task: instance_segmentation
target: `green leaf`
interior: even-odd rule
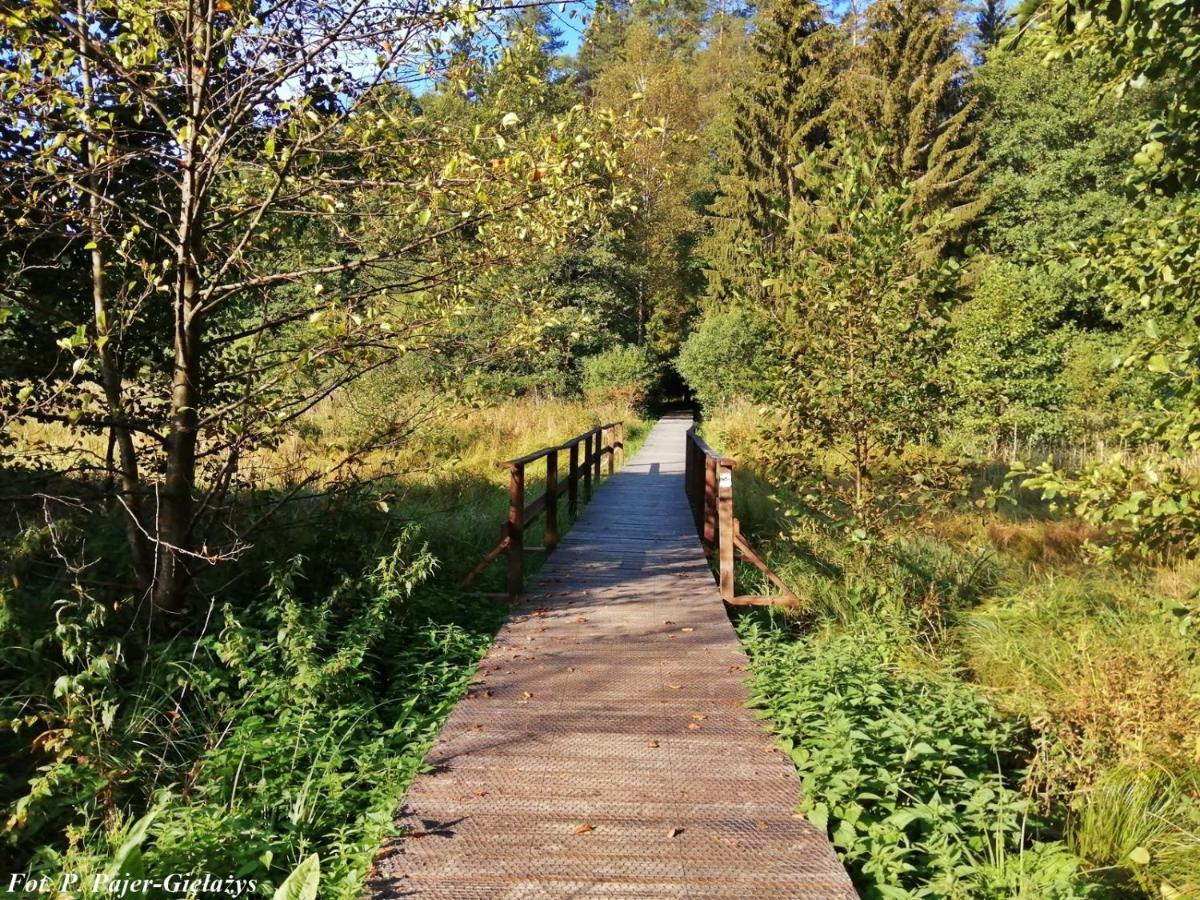
[[[320,877],[320,864],[318,854],[314,853],[301,862],[278,888],[273,896],[273,900],[316,900]]]
[[[106,874],[109,878],[124,877],[140,878],[144,876],[144,868],[141,847],[149,834],[149,830],[160,810],[156,807],[139,819],[131,826],[118,850],[106,870]]]
[[[1165,356],[1161,354],[1156,354],[1151,356],[1148,362],[1147,367],[1150,372],[1161,374],[1168,374],[1172,371],[1169,363]]]

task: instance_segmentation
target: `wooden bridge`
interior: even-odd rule
[[[493,900],[555,900],[559,898],[848,898],[856,896],[825,835],[794,813],[799,788],[792,766],[745,704],[746,658],[739,646],[695,529],[707,520],[706,506],[694,511],[683,490],[690,418],[660,420],[637,455],[600,489],[521,598],[479,668],[476,681],[452,714],[427,759],[433,770],[414,779],[397,820],[397,834],[378,853],[369,885],[372,896]]]

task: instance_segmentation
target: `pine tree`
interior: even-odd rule
[[[596,0],[591,18],[585,31],[576,59],[576,84],[585,97],[590,97],[594,94],[596,78],[620,59],[621,53],[632,16],[631,0]]]
[[[1006,33],[1012,17],[1007,10],[1005,0],[983,0],[975,9],[975,32],[976,54],[981,59],[992,48],[997,46]]]
[[[869,135],[887,148],[887,157],[893,179],[910,184],[910,201],[928,253],[937,253],[960,236],[986,205],[979,188],[983,172],[980,142],[976,134],[974,104],[964,99],[962,90],[968,65],[959,48],[964,34],[958,23],[956,0],[878,0],[868,10],[863,42],[856,47],[840,89],[839,116],[850,130]]]
[[[764,274],[787,250],[788,224],[802,199],[794,169],[805,154],[827,143],[831,130],[828,114],[833,100],[833,87],[842,56],[838,32],[826,22],[819,6],[811,0],[779,0],[761,11],[749,76],[737,101],[727,173],[719,178],[720,190],[711,207],[711,228],[702,251],[709,264],[710,294],[725,299],[738,296],[763,302],[760,284]]]

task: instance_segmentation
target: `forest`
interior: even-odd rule
[[[219,872],[262,897],[358,897],[396,806],[505,616],[498,565],[465,592],[459,582],[493,544],[509,500],[500,461],[620,418],[630,454],[663,410],[694,409],[706,441],[738,460],[738,518],[800,605],[729,612],[751,661],[750,692],[804,786],[798,813],[826,832],[863,898],[1200,898],[1200,2],[1196,0],[869,0],[534,0],[23,0],[0,7],[0,870],[28,880]],[[738,566],[742,591],[772,592],[756,568]]]

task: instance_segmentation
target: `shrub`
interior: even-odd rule
[[[928,896],[957,897],[1013,896],[1014,888],[1041,899],[1086,896],[1077,861],[1060,842],[1038,847],[1039,828],[1017,787],[1024,774],[1017,761],[1023,749],[1022,728],[999,715],[975,688],[937,672],[902,669],[898,649],[913,639],[870,622],[795,638],[777,623],[747,616],[739,628],[752,660],[752,700],[770,717],[802,780],[802,809],[815,826],[827,831],[858,887],[868,897]]]
[[[763,314],[745,307],[708,314],[683,345],[674,364],[707,415],[740,399],[760,401],[767,371],[778,363],[770,345],[772,330],[770,323]]]
[[[644,408],[656,380],[657,366],[644,348],[626,344],[583,359],[582,363],[583,385],[584,391],[590,400],[621,403],[631,408]]]

